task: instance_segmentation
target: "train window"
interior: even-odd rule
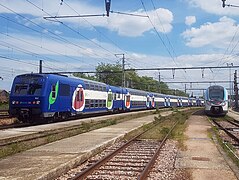
[[[52,85],[51,90],[52,94],[52,98],[55,99],[56,97],[56,85]]]
[[[80,101],[83,101],[84,99],[83,95],[83,91],[80,91]]]
[[[104,91],[106,91],[106,87],[104,85],[103,90]]]
[[[126,101],[129,102],[130,102],[130,96],[128,94],[126,97]]]
[[[112,101],[113,99],[113,94],[109,93],[111,94],[108,94],[108,101]]]
[[[85,107],[88,108],[90,107],[90,102],[87,98],[87,100],[85,100]]]
[[[93,108],[94,108],[94,100],[90,100],[90,107]]]
[[[96,84],[94,89],[96,90],[99,90],[99,86],[97,85]]]
[[[70,86],[66,84],[60,84],[59,95],[62,96],[70,96]]]
[[[114,100],[116,100],[116,98],[117,94],[114,94]]]
[[[17,95],[26,95],[27,93],[27,85],[16,85],[15,87],[14,94]]]
[[[118,95],[118,98],[120,98],[120,92]]]
[[[88,83],[86,84],[85,85],[85,89],[90,89],[90,87]]]
[[[76,101],[80,101],[79,95],[79,91],[77,91],[76,97]]]
[[[94,84],[90,84],[90,90],[94,90]]]
[[[27,92],[28,95],[41,95],[41,93],[42,85],[36,84],[29,84],[29,88]]]
[[[106,100],[103,100],[103,107],[106,107]]]
[[[101,100],[99,100],[99,107],[102,107],[103,105],[103,101]]]
[[[100,106],[98,105],[99,101],[97,100],[95,100],[95,107],[96,107]]]

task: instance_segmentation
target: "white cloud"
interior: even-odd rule
[[[213,23],[209,22],[202,25],[198,28],[193,27],[189,29],[182,33],[183,38],[186,40],[186,45],[190,47],[202,47],[208,45],[218,48],[224,48],[224,49],[230,44],[231,40],[233,37],[238,28],[238,26],[234,20],[230,18],[223,16],[225,17],[220,18],[218,22]]]
[[[189,26],[190,26],[196,22],[196,17],[194,16],[186,16],[185,19],[185,24]]]
[[[205,11],[212,14],[223,15],[231,15],[238,16],[239,14],[238,8],[228,7],[223,8],[222,5],[222,1],[220,0],[186,0],[184,1],[188,3],[193,7],[195,7],[200,8]],[[239,5],[239,4],[238,0],[227,0],[226,3],[227,4]]]
[[[90,24],[97,26],[106,28],[117,33],[122,36],[134,37],[141,36],[146,32],[152,30],[153,28],[149,21],[149,19],[145,17],[140,17],[130,16],[115,14],[110,14],[110,17],[94,17],[85,19],[81,18],[77,18],[57,19],[63,22],[74,23],[72,24],[80,28],[83,27],[87,27],[92,28]],[[44,10],[45,12],[42,11],[26,1],[12,0],[10,1],[6,0],[2,0],[1,4],[13,10],[17,13],[30,15],[35,16],[31,19],[36,23],[44,23],[51,24],[53,23],[43,19],[44,16],[49,16],[50,13],[52,16],[61,15],[79,15],[66,5],[59,5],[59,0],[53,0],[49,1],[45,0],[41,1],[37,0],[31,2],[40,8]],[[173,16],[172,12],[167,9],[161,8],[147,12],[157,30],[163,33],[167,33],[172,30],[172,26]],[[71,1],[66,3],[75,9],[81,14],[101,14],[105,13],[103,5],[101,8],[90,5],[83,1],[82,0],[80,4],[78,1]],[[0,13],[14,13],[7,9],[0,5]],[[147,15],[140,9],[137,11],[127,12],[129,13],[141,15]],[[47,12],[48,14],[44,13]],[[57,23],[54,24],[57,25]]]

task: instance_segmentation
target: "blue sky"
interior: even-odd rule
[[[148,16],[144,17],[129,16],[112,13],[107,17],[69,18],[52,21],[46,20],[42,17],[66,15],[103,14],[105,9],[103,0],[64,0],[61,4],[61,0],[10,0],[0,0],[0,7],[0,77],[4,78],[0,82],[0,89],[9,90],[14,77],[19,74],[33,72],[37,72],[39,60],[43,60],[43,72],[68,71],[86,71],[93,70],[100,62],[107,63],[115,63],[120,61],[120,56],[116,57],[115,54],[125,54],[126,60],[126,68],[184,67],[201,66],[226,66],[227,63],[237,65],[239,34],[239,9],[230,7],[222,8],[222,0],[123,0],[119,1],[111,0],[111,10],[127,13]],[[205,69],[203,79],[201,70],[176,71],[174,80],[170,71],[160,71],[162,81],[204,81],[229,80],[229,70],[209,70]],[[139,71],[138,75],[146,75],[157,79],[159,71]],[[184,89],[184,84],[180,83],[168,84],[172,88]],[[206,88],[210,84],[193,84],[192,88]],[[226,0],[227,4],[239,5],[236,0]],[[201,95],[203,91],[194,91],[195,94]]]

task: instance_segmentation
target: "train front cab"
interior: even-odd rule
[[[205,91],[204,100],[204,104],[205,108],[204,110],[207,115],[218,116],[223,116],[227,114],[228,112],[228,95],[227,91],[224,87],[214,85],[216,86],[211,86]],[[213,89],[219,90],[221,90],[217,92],[216,90],[216,94],[214,91],[211,95],[210,93],[210,89],[215,90]],[[221,98],[218,98],[219,94]],[[216,97],[213,96],[217,95],[216,96]]]
[[[16,117],[20,120],[24,121],[28,121],[32,118],[42,115],[42,111],[45,101],[43,94],[44,93],[46,77],[42,75],[36,74],[24,74],[26,75],[22,75],[16,76],[13,82],[10,95],[9,102],[9,112],[11,116]]]

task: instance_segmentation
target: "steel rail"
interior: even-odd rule
[[[135,137],[134,137],[124,144],[114,151],[108,155],[106,156],[102,159],[98,161],[94,164],[89,167],[83,171],[77,174],[76,175],[76,176],[71,178],[70,180],[81,180],[88,176],[89,175],[96,169],[109,160],[117,154],[127,147],[136,139],[149,130],[149,129],[141,133]]]
[[[229,135],[227,136],[229,136],[239,144],[239,138],[234,135],[231,133],[217,122],[213,119],[212,121],[219,127],[221,128],[219,129],[221,129]]]
[[[239,127],[239,124],[235,122],[228,120],[226,121],[233,125]]]
[[[69,179],[72,180],[79,180],[84,179],[89,175],[93,173],[93,171],[94,171],[101,166],[111,159],[116,155],[127,147],[132,143],[139,137],[143,134],[150,130],[152,128],[156,126],[154,125],[160,124],[158,123],[156,124],[155,124],[150,128],[136,136],[131,139],[127,142],[111,153],[95,163],[83,171],[77,174],[73,177]],[[176,121],[173,126],[164,138],[162,142],[160,144],[155,153],[151,159],[147,164],[140,175],[137,178],[141,180],[146,178],[152,166],[155,162],[156,158],[157,158],[160,151],[160,150],[168,138],[172,131],[178,123],[180,121]]]
[[[150,170],[154,164],[159,154],[162,147],[165,143],[168,138],[168,137],[171,133],[178,123],[180,121],[175,122],[175,123],[168,133],[164,138],[157,150],[153,157],[152,158],[148,163],[143,171],[140,175],[139,177],[138,175],[138,180],[144,180],[146,179],[148,174],[150,171]]]

